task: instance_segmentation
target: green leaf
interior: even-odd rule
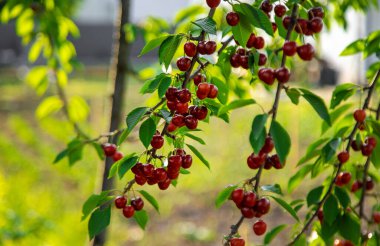
[[[164,109],[160,109],[159,112],[163,117],[166,122],[169,123],[170,123],[170,122],[172,118],[171,114],[168,110]]]
[[[127,172],[134,166],[137,164],[138,157],[133,155],[135,154],[134,153],[126,157],[128,158],[123,158],[113,165],[117,165],[118,175],[119,175],[119,179],[122,179]]]
[[[359,245],[359,241],[361,236],[361,231],[360,222],[358,218],[354,217],[353,213],[345,213],[342,217],[339,224],[339,233],[346,239],[351,241],[355,245]]]
[[[189,133],[185,133],[184,135],[194,140],[203,145],[204,145],[206,144],[204,140],[194,135]]]
[[[162,79],[158,87],[158,94],[159,98],[162,98],[165,94],[167,90],[170,86],[172,82],[172,81],[171,77],[164,77],[164,79]]]
[[[158,213],[159,213],[159,205],[156,199],[150,194],[144,190],[139,190],[139,193],[153,206]]]
[[[83,146],[84,146],[83,142],[82,142],[78,139],[74,139],[68,143],[67,147],[68,153],[67,153],[69,161],[69,165],[71,166],[77,162],[78,161],[82,159]]]
[[[139,225],[141,229],[145,230],[147,223],[149,219],[147,212],[145,210],[141,210],[139,211],[135,211],[134,216],[133,216],[138,225]]]
[[[331,160],[336,154],[336,152],[341,142],[341,138],[334,138],[324,146],[322,150],[322,155],[321,155],[324,161],[327,162]]]
[[[294,210],[287,202],[277,197],[271,196],[269,197],[271,197],[280,205],[296,220],[299,222],[299,219],[296,212]]]
[[[330,109],[333,109],[341,103],[341,102],[346,100],[355,94],[357,86],[358,85],[350,83],[346,83],[344,84],[338,85],[333,92],[333,93],[330,104]]]
[[[328,138],[320,138],[310,145],[307,149],[305,156],[301,158],[297,165],[297,166],[302,164],[309,160],[316,155],[315,154],[315,153],[319,155],[320,151],[317,148],[319,147],[327,141],[330,139]]]
[[[167,88],[170,86],[171,82],[171,77],[163,72],[155,77],[145,82],[143,86],[140,91],[140,93],[144,94],[147,93],[151,93],[157,90],[158,87],[159,89],[159,95],[161,95],[160,98],[165,94]],[[161,84],[163,88],[160,88]]]
[[[215,206],[218,208],[220,208],[222,204],[223,204],[230,198],[231,194],[238,186],[236,185],[231,185],[233,186],[228,186],[221,191],[219,193],[215,201]]]
[[[320,202],[323,190],[324,190],[323,186],[320,186],[313,189],[308,193],[306,199],[308,208],[309,207],[312,205],[317,204]]]
[[[265,126],[268,118],[268,114],[260,114],[255,117],[252,124],[251,133],[255,141],[256,140],[257,140],[265,129]]]
[[[333,124],[338,121],[338,119],[346,113],[346,111],[351,109],[352,107],[352,105],[350,104],[344,104],[334,109],[330,114],[330,116],[332,124]],[[322,134],[323,134],[330,129],[330,128],[326,122],[324,120],[322,123]],[[337,136],[339,136],[338,134]]]
[[[163,41],[167,39],[167,38],[172,35],[165,35],[151,40],[144,46],[142,50],[138,56],[139,57],[140,57],[156,48],[161,45]]]
[[[98,208],[92,213],[88,223],[88,229],[90,240],[94,238],[94,236],[98,234],[104,230],[110,223],[111,213],[111,207],[109,206],[103,209]]]
[[[168,69],[175,54],[183,38],[183,35],[178,35],[170,36],[165,39],[162,43],[159,49],[159,60],[160,64],[164,64],[166,69]]]
[[[233,101],[227,105],[221,107],[218,112],[218,116],[222,115],[230,111],[231,110],[243,107],[248,105],[255,104],[256,102],[255,100],[251,99],[238,99]]]
[[[240,17],[239,23],[231,28],[235,41],[236,39],[239,43],[239,44],[245,47],[248,40],[252,32],[252,27],[248,18],[242,11],[239,7],[241,6],[235,4],[234,6],[234,10],[239,13],[239,17]]]
[[[206,18],[199,19],[193,22],[192,23],[196,25],[201,28],[201,29],[207,33],[215,35],[217,34],[216,31],[216,22],[210,17],[204,17]]]
[[[97,207],[110,200],[113,197],[108,197],[108,191],[103,191],[102,193],[98,194],[94,194],[89,197],[83,205],[82,208],[82,217],[81,219],[82,221],[86,219],[89,214]]]
[[[36,110],[36,116],[38,119],[42,119],[57,112],[63,107],[63,103],[61,99],[57,96],[49,96],[51,97],[46,97],[38,106]]]
[[[125,128],[122,132],[118,138],[117,142],[117,146],[120,146],[125,140],[129,134],[130,132],[128,128]]]
[[[148,107],[138,107],[133,110],[127,115],[126,122],[128,129],[129,134],[132,130],[138,123],[145,114],[149,109]]]
[[[244,3],[242,3],[241,5],[240,3],[241,9],[248,18],[248,19],[251,23],[253,25],[258,28],[263,29],[268,35],[273,36],[273,31],[271,22],[267,15],[261,10],[248,4]]]
[[[53,164],[56,164],[57,163],[67,156],[69,152],[68,149],[65,149],[59,153],[55,158],[53,162]]]
[[[315,94],[305,89],[301,89],[300,87],[299,91],[300,89],[303,93],[302,96],[306,99],[315,110],[322,119],[326,121],[328,125],[331,125],[331,121],[329,113],[327,108],[322,98]]]
[[[278,155],[281,163],[284,165],[286,161],[286,159],[289,153],[291,145],[291,142],[290,137],[286,130],[276,121],[272,121],[270,132],[271,137],[272,137],[275,144],[275,148]]]
[[[281,188],[279,184],[276,184],[272,185],[264,185],[259,188],[263,191],[271,192],[276,194],[283,195]]]
[[[266,129],[264,128],[263,130],[257,138],[256,140],[255,138],[252,131],[251,132],[249,138],[250,143],[254,151],[254,153],[259,153],[262,147],[264,146],[265,140],[267,136]]]
[[[346,190],[340,187],[336,186],[335,189],[335,194],[339,201],[342,207],[347,208],[351,202],[349,195]]]
[[[327,199],[323,206],[324,221],[331,225],[336,219],[339,214],[339,205],[337,200],[335,196],[334,195],[330,195]]]
[[[210,165],[209,163],[197,149],[193,146],[189,144],[186,144],[189,149],[195,154],[208,169],[210,169]]]
[[[105,158],[103,149],[100,143],[96,142],[92,142],[91,145],[95,150],[97,154],[100,159],[100,160],[104,160]]]
[[[288,184],[288,192],[291,193],[295,190],[304,179],[309,172],[310,174],[311,168],[312,170],[312,165],[305,165],[296,172],[298,173],[295,174],[289,179]]]
[[[365,47],[366,41],[363,39],[358,39],[347,46],[340,54],[340,56],[347,56],[355,54],[363,51]]]
[[[223,81],[216,77],[212,77],[211,81],[212,83],[212,84],[216,85],[218,89],[218,93],[217,97],[219,101],[223,104],[226,104],[228,100],[228,94],[229,90],[227,86]]]
[[[155,122],[152,118],[148,118],[147,120],[142,123],[139,132],[139,137],[145,148],[149,148],[148,147],[156,131],[156,126]]]
[[[378,144],[376,146],[371,155],[371,161],[376,169],[379,170],[380,168],[380,139],[379,135],[375,137],[377,141]]]
[[[264,240],[264,244],[266,245],[270,244],[275,237],[288,226],[285,224],[277,226],[270,231],[266,233]]]
[[[299,99],[301,95],[301,93],[298,89],[294,88],[289,88],[291,89],[287,89],[286,92],[287,95],[293,104],[298,105],[299,103]]]

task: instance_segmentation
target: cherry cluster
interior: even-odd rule
[[[323,28],[323,23],[324,13],[323,8],[319,7],[312,7],[308,12],[308,20],[302,18],[298,18],[296,23],[295,30],[298,34],[302,34],[308,36],[321,32]],[[285,28],[288,28],[291,24],[291,18],[290,16],[286,16],[283,20],[283,24]]]
[[[247,42],[246,47],[249,49],[241,48],[237,49],[236,53],[231,55],[230,59],[230,63],[232,67],[236,68],[241,67],[245,69],[249,69],[249,58],[253,51],[254,50],[250,50],[251,48],[260,49],[264,48],[265,44],[265,42],[263,38],[252,33],[249,38]],[[264,53],[259,53],[259,58],[258,65],[261,66],[265,65],[267,61],[267,57]],[[236,40],[234,41],[238,44]]]
[[[105,156],[109,157],[113,157],[112,158],[115,162],[123,158],[123,153],[119,151],[117,151],[117,146],[114,144],[108,143],[104,143],[103,145],[102,143],[102,148],[105,155]]]
[[[126,218],[130,218],[134,216],[135,211],[139,211],[143,209],[144,205],[144,202],[142,198],[140,197],[135,197],[131,199],[128,205],[128,198],[123,195],[124,196],[119,196],[115,198],[114,203],[115,203],[115,207],[119,209],[122,209],[123,214]]]
[[[254,152],[248,156],[247,161],[248,167],[252,169],[257,169],[264,165],[263,167],[268,170],[272,168],[273,167],[276,169],[282,169],[285,165],[281,163],[279,158],[277,154],[271,155],[268,154],[274,149],[274,143],[273,139],[269,136],[267,136],[265,140],[264,146],[262,148],[256,156]]]

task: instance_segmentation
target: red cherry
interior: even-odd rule
[[[261,3],[260,8],[260,9],[267,13],[271,12],[273,8],[273,6],[270,2],[269,0],[265,0]]]
[[[179,175],[179,170],[178,172],[170,171],[168,173],[168,178],[172,180],[177,179]]]
[[[351,143],[351,146],[354,151],[358,151],[362,149],[361,148],[362,144],[360,142],[359,144],[355,141],[357,140],[353,140]]]
[[[157,180],[153,177],[147,177],[147,181],[148,185],[153,185],[157,184]]]
[[[355,111],[353,117],[354,115],[355,120],[360,123],[364,122],[366,118],[366,114],[365,110],[359,109]]]
[[[184,103],[178,102],[176,105],[176,112],[180,114],[184,114],[188,112],[188,103]]]
[[[296,23],[295,30],[295,31],[300,34],[305,34],[305,31],[309,30],[308,29],[308,21],[304,19],[299,18],[299,20],[298,18]]]
[[[197,118],[196,118],[192,115],[188,115],[185,117],[185,121],[186,127],[190,129],[191,130],[193,130],[197,128],[198,121]]]
[[[133,206],[134,210],[139,211],[144,207],[144,201],[139,197],[137,197],[131,200],[131,205]]]
[[[176,130],[177,128],[176,124],[175,126],[172,122],[170,122],[167,129],[169,131],[167,132],[172,132]]]
[[[284,16],[282,23],[285,29],[289,29],[289,28],[291,24],[291,18],[290,16],[286,16],[285,18]]]
[[[348,152],[347,151],[343,151],[338,154],[338,159],[341,164],[346,163],[349,159],[350,156]]]
[[[207,107],[205,106],[197,106],[195,110],[195,114],[194,116],[199,120],[203,120],[207,117],[208,111]]]
[[[254,192],[250,191],[248,192],[244,195],[243,204],[244,207],[253,207],[256,203],[256,194]]]
[[[249,67],[249,59],[248,55],[242,55],[239,57],[240,61],[239,62],[241,67],[245,69],[248,69]]]
[[[177,101],[169,101],[168,99],[167,104],[167,106],[169,110],[174,111],[175,110],[177,105]]]
[[[324,215],[322,210],[318,210],[317,216],[321,224],[322,222],[323,224]]]
[[[199,53],[203,55],[207,54],[206,53],[206,50],[205,45],[206,47],[206,41],[200,41],[198,44],[197,48]]]
[[[258,76],[260,80],[262,80],[265,84],[272,85],[274,82],[275,78],[275,74],[273,70],[269,68],[261,68],[258,72]]]
[[[131,168],[131,170],[134,174],[139,175],[143,175],[143,174],[142,170],[143,171],[142,167],[143,167],[142,163],[137,163],[136,165]]]
[[[380,224],[380,212],[376,211],[372,213],[374,214],[372,215],[374,223],[376,224]]]
[[[180,71],[186,71],[190,68],[191,64],[191,59],[190,59],[186,57],[181,57],[179,58],[178,58],[177,62],[177,66]]]
[[[195,56],[197,51],[197,47],[194,43],[190,42],[186,42],[184,46],[184,51],[186,55],[190,57],[194,57]]]
[[[376,138],[372,137],[368,137],[367,139],[366,137],[365,143],[372,147],[373,148],[375,148],[377,144],[377,142]]]
[[[351,174],[348,172],[342,172],[341,175],[341,181],[343,185],[345,185],[349,183],[351,179]]]
[[[207,43],[206,41],[205,48],[206,54],[210,55],[214,53],[216,50],[217,45],[215,41],[208,41]]]
[[[297,51],[297,46],[296,42],[292,41],[286,41],[283,46],[283,53],[287,56],[291,56],[295,55],[295,54]]]
[[[273,137],[267,136],[265,140],[264,144],[261,150],[259,151],[262,153],[270,153],[274,148],[274,142],[272,138]]]
[[[374,184],[373,180],[369,177],[368,176],[366,183],[366,190],[368,191],[373,189],[374,188]]]
[[[244,217],[250,219],[254,217],[255,217],[255,211],[252,209],[254,208],[244,207],[242,209],[241,207],[241,212]]]
[[[108,143],[106,143],[102,145],[103,150],[105,155],[108,157],[112,157],[115,153],[117,149],[117,146],[114,144]]]
[[[361,151],[363,156],[369,156],[371,155],[373,151],[373,147],[371,145],[367,144],[363,144],[361,147]]]
[[[166,92],[165,96],[168,101],[175,101],[177,97],[176,96],[178,89],[174,87],[169,87]]]
[[[119,151],[116,151],[112,157],[115,162],[118,161],[123,158],[123,153]]]
[[[131,205],[128,205],[124,207],[123,210],[123,215],[127,218],[131,218],[134,214],[135,210]]]
[[[159,149],[163,146],[164,142],[164,140],[163,136],[162,136],[158,134],[159,135],[154,135],[152,139],[150,145],[151,143],[151,146],[155,149]]]
[[[164,190],[168,189],[169,185],[170,187],[171,182],[170,178],[167,178],[165,181],[161,182],[158,183],[159,189]]]
[[[275,76],[279,83],[286,83],[288,82],[290,77],[290,73],[288,69],[286,67],[282,67],[280,68],[275,70]]]
[[[212,84],[210,84],[210,90],[208,94],[208,98],[209,98],[213,99],[217,97],[218,93],[218,89],[217,86],[216,86]]]
[[[243,55],[248,55],[246,54],[250,51],[247,51],[247,50],[243,48],[238,48],[240,49],[237,49],[236,53],[242,56]]]
[[[186,88],[184,89],[178,90],[176,95],[179,102],[185,103],[190,101],[191,97],[191,92],[187,89]]]
[[[194,79],[194,83],[197,87],[199,84],[200,83],[206,81],[206,76],[200,73],[198,73],[194,76],[193,81]]]
[[[176,154],[174,155],[178,155],[182,156],[186,154],[186,153],[183,149],[177,148],[179,149],[175,149],[174,153]]]
[[[228,25],[232,26],[236,26],[239,22],[240,19],[238,14],[234,12],[229,12],[226,16],[226,20],[228,24]]]
[[[285,6],[281,4],[279,4],[275,6],[274,11],[276,16],[281,18],[282,17],[285,15],[286,11],[287,11]]]
[[[324,12],[323,8],[319,7],[315,7],[311,9],[308,12],[309,20],[314,19],[312,18],[318,17],[323,19],[324,17]]]
[[[260,213],[261,214],[265,214],[269,212],[270,208],[270,203],[269,199],[268,199],[264,197],[264,198],[259,199],[256,203],[255,207],[255,211]]]
[[[215,8],[218,7],[221,1],[222,0],[206,0],[207,5],[211,8]]]
[[[297,52],[299,56],[302,60],[309,61],[314,57],[314,51],[315,53],[313,46],[310,44],[307,44],[297,47]]]
[[[249,48],[253,48],[254,46],[256,37],[254,33],[251,33],[251,34],[247,42],[246,47]],[[244,51],[243,56],[245,53]]]
[[[257,36],[254,41],[253,47],[256,49],[260,49],[264,48],[265,44],[265,41],[263,37],[259,36]]]
[[[159,168],[155,169],[153,173],[153,177],[158,181],[156,182],[162,182],[166,180],[167,178],[167,174],[165,169],[163,168]]]
[[[253,224],[253,230],[255,234],[259,236],[264,234],[266,231],[267,227],[266,223],[262,220],[259,220]]]
[[[230,63],[232,67],[237,68],[240,66],[240,55],[238,54],[233,54],[230,58]]]
[[[154,167],[152,164],[144,164],[143,167],[143,173],[145,177],[151,177],[153,176],[153,172],[155,168]]]
[[[247,159],[247,163],[250,168],[253,169],[257,169],[262,165],[265,163],[265,155],[257,155],[251,154]]]
[[[183,115],[179,114],[175,114],[172,118],[172,121],[171,121],[175,126],[180,127],[181,127],[185,125],[185,117]]]
[[[241,238],[232,238],[231,240],[230,238],[229,245],[232,246],[245,246],[245,240]]]
[[[209,93],[211,88],[210,89],[210,84],[208,83],[200,83],[198,86],[197,93],[197,97],[202,100],[203,99],[207,97]]]
[[[135,178],[136,183],[142,186],[143,185],[147,182],[147,180],[143,175],[139,175],[137,174],[136,173]]]
[[[258,65],[261,66],[265,65],[267,61],[267,56],[265,54],[261,54],[260,52]]]
[[[271,162],[273,167],[276,169],[282,169],[284,166],[285,165],[281,163],[278,155],[276,154],[272,156],[271,155],[270,160]]]
[[[182,157],[182,168],[187,169],[191,167],[192,163],[192,156],[190,155],[186,155]]]
[[[355,192],[362,188],[362,182],[357,180],[352,184],[351,188],[351,192]]]
[[[116,208],[120,209],[125,207],[127,203],[127,199],[123,196],[118,196],[117,198],[116,196],[114,203],[115,201],[115,204]]]
[[[168,171],[172,171],[171,170],[176,172],[179,171],[182,164],[182,157],[179,155],[172,155],[174,156],[170,156],[168,160]]]
[[[323,28],[323,21],[320,17],[317,17],[313,18],[310,22],[309,20],[308,27],[309,29],[315,33],[320,33]]]
[[[276,32],[278,28],[276,23],[274,22],[271,23],[273,32],[274,34]]]
[[[230,197],[232,201],[234,201],[235,204],[239,205],[243,202],[244,196],[244,190],[241,188],[237,188],[239,189],[236,189],[232,192]]]

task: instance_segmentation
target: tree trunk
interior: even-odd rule
[[[130,53],[130,46],[126,41],[126,34],[123,28],[125,24],[129,23],[130,5],[131,0],[120,0],[119,15],[115,25],[115,31],[113,49],[114,52],[111,63],[111,68],[110,77],[114,83],[114,89],[112,97],[112,107],[109,132],[111,132],[118,129],[121,122],[122,122],[123,110],[123,104],[126,86],[125,76],[130,69],[129,61]],[[112,158],[107,157],[105,161],[104,171],[102,177],[102,191],[113,189],[114,180],[107,178],[113,162]],[[94,237],[93,246],[104,246],[107,238],[107,230]],[[108,141],[115,143],[117,142],[117,136],[115,136]]]

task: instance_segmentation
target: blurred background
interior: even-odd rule
[[[84,150],[83,159],[71,168],[65,160],[55,165],[51,164],[56,155],[75,134],[70,124],[62,119],[59,113],[53,117],[38,118],[35,112],[41,99],[25,82],[25,77],[32,65],[28,60],[29,45],[24,46],[16,32],[15,21],[0,25],[0,209],[0,245],[88,245],[87,222],[80,222],[82,205],[88,196],[99,189],[103,162],[99,160],[94,150],[89,148]],[[199,134],[208,144],[199,148],[212,165],[211,172],[198,162],[191,168],[191,175],[183,175],[176,188],[172,187],[164,192],[152,187],[147,188],[161,203],[161,214],[157,214],[153,209],[147,208],[151,218],[146,231],[142,231],[132,220],[126,220],[118,213],[113,213],[107,245],[220,245],[223,234],[228,232],[231,223],[235,223],[240,213],[228,202],[220,210],[214,209],[214,199],[219,191],[228,184],[240,181],[252,175],[246,164],[246,158],[251,150],[248,139],[253,116],[262,111],[256,105],[232,112],[229,125],[219,119],[211,119],[210,124],[200,123],[203,131]],[[67,90],[68,95],[79,95],[85,99],[91,112],[82,124],[86,130],[94,136],[107,131],[112,87],[109,78],[109,68],[112,52],[114,25],[118,11],[119,2],[115,0],[83,0],[76,3],[73,18],[80,31],[80,37],[72,40],[77,52],[77,59],[81,65],[70,76],[70,83]],[[344,82],[365,83],[365,70],[371,60],[363,62],[360,56],[339,57],[340,52],[351,42],[377,29],[380,22],[379,12],[374,7],[366,13],[349,9],[345,12],[346,28],[335,22],[330,23],[330,30],[325,30],[318,40],[312,41],[316,44],[319,59],[296,68],[295,84],[317,88],[316,93],[329,101],[333,85]],[[288,177],[295,172],[295,166],[309,144],[320,135],[321,121],[304,101],[296,108],[285,96],[281,102],[279,119],[292,137],[292,150],[285,169],[266,171],[262,184],[276,182],[282,186],[287,200],[303,196],[305,191],[298,189],[290,195],[286,190]],[[158,69],[156,52],[152,52],[141,58],[136,57],[144,45],[144,37],[138,34],[132,45],[131,63],[140,76],[129,76],[127,80],[128,87],[124,109],[125,113],[149,100],[149,96],[138,93],[143,82],[140,78],[152,76]],[[131,24],[148,26],[161,18],[164,23],[170,23],[181,9],[193,4],[203,4],[204,1],[189,1],[163,0],[159,1],[135,0],[131,2]],[[280,223],[293,223],[292,219],[275,205],[267,218],[269,229]],[[265,109],[272,105],[273,94],[259,87],[249,92]],[[143,150],[135,134],[121,148],[126,153]],[[261,241],[251,235],[251,222],[242,225],[241,234],[257,244]],[[328,86],[319,83],[320,77],[327,78]],[[312,187],[314,182],[303,183],[303,188]],[[281,237],[272,245],[281,245]],[[41,57],[35,64],[43,64]]]

